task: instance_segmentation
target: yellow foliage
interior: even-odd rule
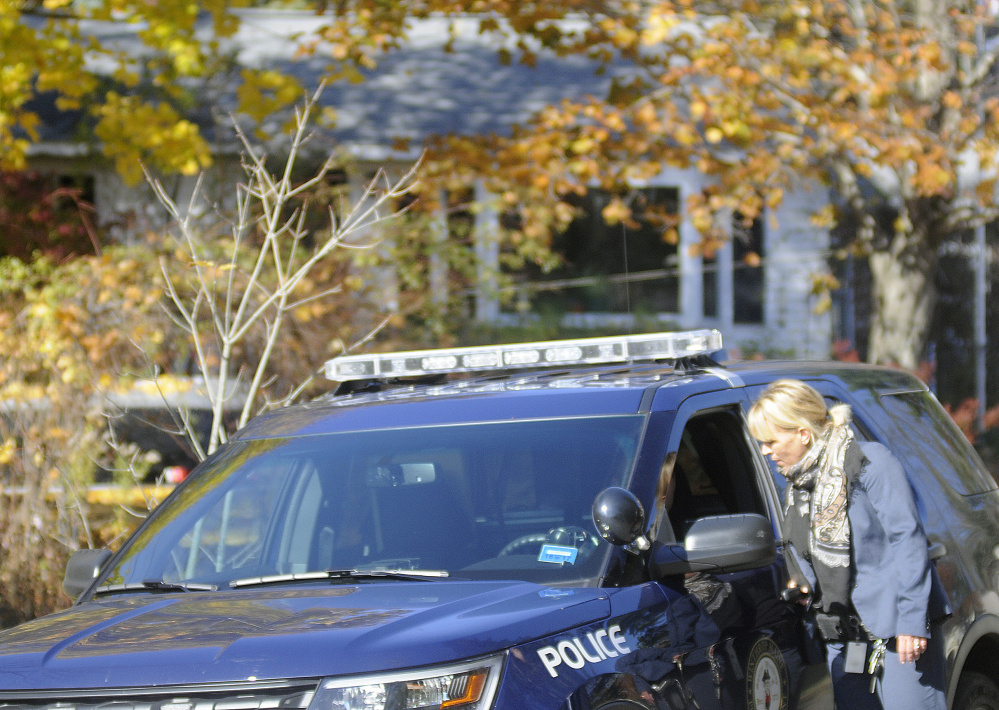
[[[974,56],[978,53],[977,44],[971,40],[964,40],[959,42],[957,46],[958,52],[967,56]]]
[[[840,288],[840,281],[832,274],[828,272],[815,273],[810,276],[811,286],[811,295],[818,295]]]
[[[658,44],[666,40],[680,23],[680,19],[668,8],[661,6],[655,6],[650,10],[646,26],[641,35],[641,44],[650,45]]]
[[[305,305],[295,308],[292,312],[293,318],[298,322],[304,324],[310,322],[313,318],[313,313],[311,308]]]
[[[132,96],[125,97],[111,90],[106,97],[106,103],[98,109],[99,119],[94,131],[102,141],[105,154],[114,158],[118,171],[129,184],[136,184],[143,178],[142,161],[148,161],[157,169],[191,175],[211,165],[211,153],[195,125],[181,118],[173,108],[163,102],[152,106]]]
[[[635,117],[636,121],[639,125],[647,130],[651,129],[657,125],[657,118],[655,106],[650,102],[645,102],[635,111]]]
[[[961,95],[954,91],[946,91],[941,99],[944,106],[950,109],[958,109],[962,104]]]
[[[628,220],[631,216],[631,210],[620,198],[615,197],[602,209],[601,214],[604,221],[609,225],[615,225]]]
[[[828,203],[817,212],[811,215],[811,223],[817,227],[824,228],[834,227],[836,214],[834,205]]]
[[[830,292],[824,292],[818,296],[812,310],[815,315],[820,315],[829,311],[832,306],[832,298]]]
[[[746,124],[739,120],[734,119],[723,121],[721,125],[721,129],[724,135],[729,138],[735,137],[736,135],[741,133],[747,129]]]
[[[925,162],[920,164],[916,174],[916,186],[921,194],[930,195],[937,195],[949,188],[955,179],[955,176],[949,171],[940,165],[934,162]]]
[[[690,126],[682,124],[674,127],[673,137],[680,145],[688,147],[696,145],[699,141],[700,137],[696,130]]]
[[[17,450],[17,446],[15,440],[12,438],[8,438],[0,447],[0,465],[7,465],[12,461]]]
[[[827,312],[832,307],[832,300],[831,295],[832,291],[840,287],[840,282],[830,273],[817,273],[811,275],[811,294],[817,298],[813,306],[813,313],[820,314]]]
[[[725,211],[776,210],[786,193],[806,180],[828,183],[838,180],[831,163],[865,178],[875,170],[901,176],[903,195],[943,197],[944,207],[959,196],[954,171],[962,151],[987,156],[999,155],[999,104],[987,105],[981,118],[972,99],[980,90],[962,70],[976,54],[973,17],[946,13],[927,24],[896,1],[864,5],[862,14],[844,0],[789,0],[777,3],[743,2],[717,7],[694,2],[617,2],[614,13],[587,14],[602,4],[432,1],[425,9],[444,18],[456,12],[481,12],[477,30],[510,40],[498,59],[555,60],[554,54],[612,58],[615,64],[631,61],[642,82],[616,82],[614,97],[600,95],[544,107],[510,137],[442,138],[426,165],[427,193],[483,179],[521,221],[509,243],[543,245],[571,211],[564,200],[589,186],[614,192],[671,166],[704,171],[712,200],[696,194],[687,213],[701,234],[715,239],[716,219]],[[210,164],[211,156],[195,125],[185,121],[184,76],[197,76],[217,68],[219,38],[235,32],[239,20],[226,0],[144,2],[100,0],[72,7],[93,7],[97,18],[122,17],[141,31],[150,61],[122,62],[65,24],[40,32],[20,19],[20,4],[0,3],[0,39],[5,50],[0,77],[0,163],[23,166],[23,152],[38,133],[38,118],[25,109],[35,82],[62,92],[65,106],[95,105],[96,131],[105,153],[131,183],[141,179],[142,162],[159,171],[193,174]],[[405,44],[413,6],[407,3],[359,2],[346,19],[331,13],[315,37],[302,37],[311,61],[330,60],[324,77],[332,81],[361,81],[385,48]],[[246,69],[237,93],[239,112],[261,124],[303,97],[304,89],[294,78],[275,69]],[[83,66],[88,56],[111,67],[122,87],[147,76],[156,100],[115,92],[93,98],[95,77]],[[103,275],[92,303],[104,308],[151,302],[147,294],[122,289],[121,279]],[[40,305],[37,314],[69,339],[80,316],[67,312],[66,323]],[[203,44],[192,30],[200,9],[211,14],[216,35]],[[603,212],[612,224],[632,218],[625,202],[615,199]],[[551,32],[569,12],[582,29],[576,37]],[[837,216],[829,207],[812,217],[817,227],[830,228]],[[93,357],[66,362],[66,372],[91,364]],[[36,353],[56,359],[61,347],[43,346]],[[67,7],[70,0],[42,0],[48,9]],[[87,343],[99,348],[103,336],[86,330]],[[935,96],[927,87],[960,87]],[[157,325],[150,326],[169,345],[170,337]],[[295,318],[318,317],[303,307]],[[417,149],[400,140],[395,148]]]
[[[263,70],[243,69],[241,73],[242,83],[237,90],[237,98],[240,111],[248,115],[259,123],[272,114],[288,107],[301,100],[305,94],[303,87],[294,77],[272,70]]]
[[[917,49],[917,53],[921,60],[935,67],[942,58],[943,54],[940,45],[934,42],[922,45]]]

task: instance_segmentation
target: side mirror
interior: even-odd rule
[[[694,523],[687,533],[684,545],[670,544],[655,545],[650,559],[649,567],[653,580],[669,575],[700,571],[711,572],[734,572],[770,566],[776,558],[776,544],[771,523],[766,517],[756,514],[735,514],[701,518]]]
[[[594,501],[592,509],[592,518],[598,532],[603,539],[616,546],[624,546],[632,552],[648,549],[650,544],[643,534],[646,522],[644,510],[638,498],[628,490],[618,487],[610,487],[598,494]]]
[[[63,591],[74,600],[84,593],[98,575],[102,567],[111,556],[111,552],[105,549],[82,549],[73,553],[67,564],[63,584]]]

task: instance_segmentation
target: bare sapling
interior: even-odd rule
[[[337,164],[332,156],[306,181],[293,181],[296,164],[310,138],[309,119],[319,97],[318,91],[295,111],[295,129],[281,173],[275,175],[267,168],[265,155],[237,128],[243,148],[247,181],[236,188],[234,217],[229,222],[228,254],[218,258],[202,229],[204,210],[200,179],[188,205],[182,210],[169,195],[161,182],[147,175],[156,195],[175,223],[172,234],[183,254],[183,274],[172,259],[160,258],[170,313],[190,341],[197,370],[202,377],[212,414],[206,440],[195,431],[190,412],[181,407],[176,417],[197,458],[202,461],[228,439],[230,427],[238,429],[265,408],[284,405],[298,398],[320,370],[322,361],[303,382],[276,397],[265,392],[282,330],[292,311],[317,300],[334,297],[343,292],[343,283],[305,294],[302,288],[318,265],[337,251],[370,250],[379,244],[378,224],[403,212],[404,197],[415,187],[415,164],[397,181],[380,169],[358,198],[338,215],[329,207],[329,221],[320,234],[309,225],[307,197]],[[263,328],[263,345],[254,362],[238,361],[235,351],[255,331]],[[233,396],[243,402],[234,421],[226,419]],[[367,340],[387,322],[383,320],[343,351]]]

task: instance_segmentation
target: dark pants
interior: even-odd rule
[[[897,708],[928,710],[946,710],[945,685],[946,681],[945,660],[939,626],[934,626],[927,648],[916,663],[901,664],[897,652],[890,650],[885,653],[883,673],[877,685],[875,694],[870,692],[870,676],[866,674],[845,673],[843,669],[844,655],[844,645],[840,643],[827,643],[827,659],[833,686],[836,706],[840,710],[893,710]]]
[[[845,645],[839,642],[826,644],[827,650],[827,660],[834,693],[835,704],[838,710],[882,710],[882,706],[877,692],[871,692],[869,674],[849,673],[844,672],[845,650]]]

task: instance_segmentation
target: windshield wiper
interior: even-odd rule
[[[167,582],[163,580],[145,580],[141,582],[107,585],[96,588],[94,594],[142,591],[167,592],[174,592],[217,591],[218,587],[216,585],[197,583]]]
[[[344,569],[292,574],[282,574],[234,580],[228,583],[231,588],[235,588],[301,581],[332,579],[339,580],[357,580],[379,578],[425,581],[436,578],[446,578],[450,574],[445,570],[395,569],[361,570],[353,569]]]

